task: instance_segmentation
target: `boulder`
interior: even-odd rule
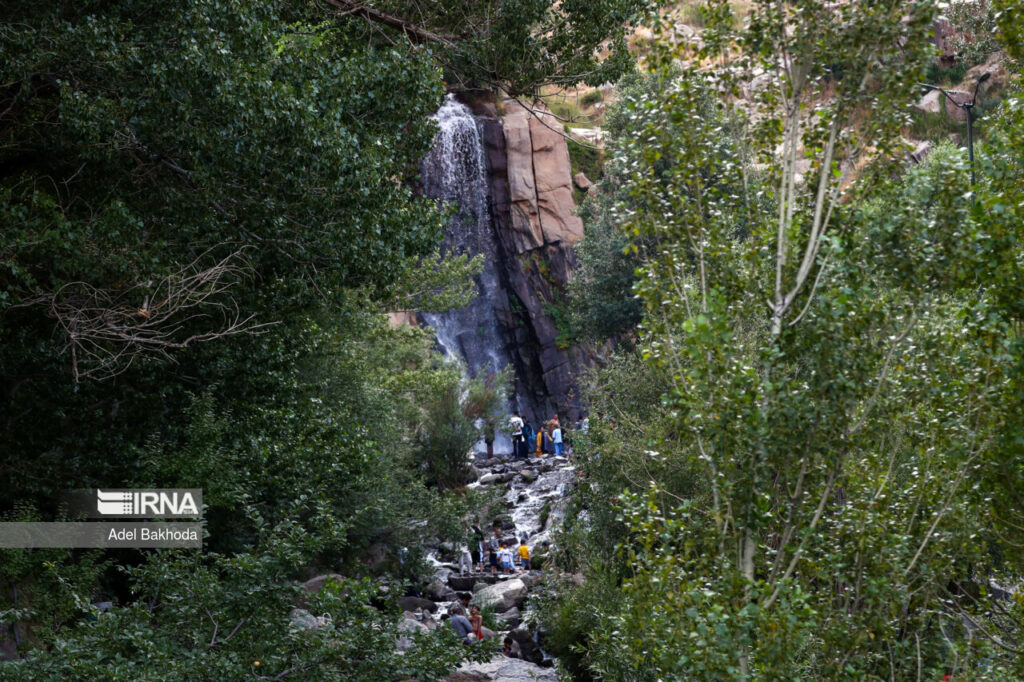
[[[534,482],[537,479],[538,475],[537,471],[532,469],[523,469],[519,474],[525,482],[530,483]]]
[[[344,582],[345,578],[339,574],[329,573],[311,578],[302,584],[303,590],[314,594],[319,592],[323,585],[332,580],[342,583]]]
[[[954,104],[939,90],[930,90],[913,106],[924,113],[935,114],[945,112],[948,117],[956,121],[966,121],[966,114],[964,110]],[[962,103],[970,100],[971,94],[957,90],[945,90],[955,102]]]
[[[399,608],[406,612],[415,612],[418,608],[432,613],[437,610],[437,605],[432,600],[411,596],[405,596],[398,599],[398,604]]]
[[[579,189],[583,191],[589,191],[593,185],[593,184],[581,170],[573,176],[573,184]]]
[[[539,584],[543,577],[539,571],[531,570],[523,573],[519,576],[529,590],[531,589]]]
[[[414,646],[414,642],[411,636],[417,633],[425,633],[429,631],[429,628],[423,624],[415,620],[403,618],[398,626],[398,630],[402,633],[396,641],[396,649],[401,652],[409,652]]]
[[[745,98],[752,99],[769,88],[773,83],[776,77],[772,72],[762,72],[756,75],[748,82],[742,86],[742,92]]]
[[[934,114],[940,113],[943,109],[941,101],[944,97],[940,91],[934,90],[929,90],[914,106],[914,108],[925,113]]]
[[[479,482],[483,485],[498,483],[505,483],[513,479],[516,473],[510,472],[504,473],[492,473],[486,474],[480,477]]]
[[[995,52],[983,63],[975,66],[968,70],[959,89],[972,92],[978,83],[978,79],[987,74],[989,78],[978,86],[978,99],[989,98],[1009,85],[1011,73],[1006,64],[1006,56],[1001,52]]]
[[[425,592],[428,597],[435,602],[452,601],[457,598],[456,592],[444,582],[439,580],[433,582],[426,588]]]
[[[427,612],[419,611],[421,612],[403,612],[403,618],[405,619],[414,621],[421,625],[428,630],[435,630],[437,627],[437,621]]]
[[[290,611],[289,616],[290,622],[293,627],[300,630],[315,630],[330,624],[331,620],[329,616],[324,615],[319,617],[313,615],[306,609],[295,608]]]
[[[533,633],[527,628],[521,625],[510,632],[508,636],[512,638],[519,646],[522,659],[539,664],[543,661],[544,655],[540,647],[534,639]]]
[[[526,594],[527,588],[524,582],[518,578],[513,578],[487,587],[475,592],[471,604],[483,608],[491,605],[496,611],[503,612],[515,607]]]
[[[497,657],[488,663],[467,663],[451,674],[446,678],[446,682],[557,682],[559,678],[553,669],[540,667],[525,660],[501,657]]]
[[[429,632],[430,628],[421,622],[413,618],[403,618],[398,625],[398,630],[403,633],[425,633]]]
[[[911,162],[915,164],[919,164],[923,162],[928,155],[932,150],[932,143],[929,141],[921,141],[916,144],[914,151],[909,154],[908,157]]]
[[[477,581],[477,578],[473,576],[461,576],[452,574],[448,579],[448,584],[453,590],[460,591],[473,591],[474,586]]]
[[[496,615],[496,618],[500,621],[504,622],[508,627],[513,628],[519,626],[522,622],[522,618],[520,610],[516,606],[506,611]]]

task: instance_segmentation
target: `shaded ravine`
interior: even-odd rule
[[[460,574],[458,563],[459,548],[435,546],[429,558],[434,567],[433,579],[419,597],[404,597],[398,602],[404,613],[403,629],[409,632],[447,626],[442,617],[467,597],[472,605],[492,607],[500,628],[485,635],[511,640],[512,658],[498,655],[487,664],[466,664],[448,678],[450,682],[514,682],[518,680],[557,680],[552,667],[555,661],[542,650],[542,641],[537,634],[530,593],[542,581],[543,571],[537,570],[490,575],[489,568],[482,573]],[[548,456],[539,459],[532,456],[525,459],[492,458],[476,460],[474,468],[478,478],[468,487],[499,488],[506,505],[505,513],[499,515],[502,541],[516,545],[524,538],[535,555],[564,517],[564,508],[576,474],[575,468],[568,459]],[[482,526],[488,534],[494,527],[489,518]]]

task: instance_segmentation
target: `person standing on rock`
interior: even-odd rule
[[[517,551],[520,561],[521,570],[525,571],[529,571],[531,567],[530,560],[530,551],[526,543],[526,539],[523,538]]]
[[[552,432],[552,440],[554,448],[554,455],[557,457],[562,457],[563,453],[563,441],[562,430],[556,422]]]
[[[533,430],[529,423],[524,422],[523,433],[523,438],[522,457],[528,459],[533,448],[535,440],[535,435]]]
[[[542,457],[543,452],[543,448],[544,438],[545,434],[543,425],[537,430],[536,437],[536,445],[535,454],[538,458]]]
[[[511,439],[513,446],[513,457],[517,458],[522,457],[523,439],[523,430],[524,424],[523,420],[520,416],[518,411],[514,411],[513,415],[510,419],[509,426],[511,433]]]
[[[482,572],[482,561],[483,557],[485,536],[477,521],[472,524],[472,532],[469,538],[469,544],[471,551],[471,557],[473,561],[475,571]]]
[[[473,565],[471,551],[464,545],[460,547],[459,554],[459,569],[460,575],[466,575],[473,572]]]
[[[495,536],[489,539],[488,544],[488,558],[492,576],[496,575],[498,567],[498,553],[500,546],[499,532],[496,528],[495,532]]]
[[[502,544],[499,553],[502,572],[510,573],[514,571],[513,559],[511,550],[504,544]]]

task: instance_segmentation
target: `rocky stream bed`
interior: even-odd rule
[[[449,682],[497,682],[554,681],[558,679],[552,667],[554,662],[544,651],[531,621],[530,591],[543,579],[541,570],[491,575],[486,566],[483,573],[460,574],[458,564],[435,560],[434,579],[424,592],[424,597],[404,597],[398,600],[405,617],[401,627],[407,632],[448,626],[440,618],[466,597],[471,605],[493,610],[499,627],[495,630],[484,628],[485,638],[511,639],[511,652],[509,656],[498,654],[488,663],[467,663],[447,678]],[[502,486],[507,510],[501,525],[502,541],[515,547],[524,537],[535,556],[563,517],[566,495],[575,476],[574,468],[567,459],[548,456],[539,459],[532,456],[526,459],[495,458],[479,460],[475,463],[476,480],[469,487]],[[399,649],[412,643],[403,637]],[[484,531],[493,530],[488,524]]]

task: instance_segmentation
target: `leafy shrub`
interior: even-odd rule
[[[580,101],[583,106],[590,106],[602,101],[604,98],[603,92],[599,88],[587,92],[581,97]]]
[[[950,39],[950,44],[958,61],[967,67],[981,63],[1000,48],[996,33],[996,19],[989,2],[966,1],[949,3],[946,13],[947,18],[952,26],[953,34]]]

